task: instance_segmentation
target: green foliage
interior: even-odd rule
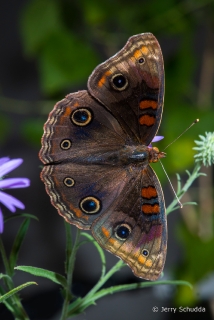
[[[77,37],[73,34],[66,31],[68,30],[58,30],[58,31],[50,35],[46,42],[46,44],[43,49],[43,52],[39,59],[41,80],[44,92],[50,94],[56,93],[57,91],[72,85],[77,85],[81,83],[91,72],[93,68],[98,62],[95,52],[91,48],[90,44],[84,43]],[[78,60],[81,63],[77,63]]]
[[[67,254],[66,259],[66,277],[51,271],[29,266],[19,266],[14,269],[27,272],[33,275],[46,278],[62,286],[64,295],[64,303],[60,320],[65,320],[71,317],[73,317],[83,312],[91,305],[95,304],[96,300],[113,293],[120,292],[153,286],[166,284],[169,285],[187,286],[191,289],[193,288],[189,282],[180,280],[174,281],[166,281],[142,282],[120,285],[104,288],[102,289],[103,285],[112,277],[114,273],[127,265],[120,260],[106,273],[106,259],[103,250],[94,239],[92,236],[77,229],[76,234],[76,238],[74,243],[72,246],[71,235],[71,227],[65,221],[66,235],[67,238],[66,249]],[[83,297],[74,299],[71,291],[72,283],[72,277],[77,250],[82,245],[87,242],[89,241],[95,245],[101,259],[102,268],[100,278],[94,287]],[[85,236],[88,240],[80,243],[80,236]]]
[[[199,135],[200,140],[195,140],[195,142],[197,146],[193,148],[193,149],[197,151],[197,153],[194,157],[196,162],[202,162],[204,166],[211,166],[214,162],[214,132],[207,132],[206,131],[205,136]]]
[[[35,217],[27,214],[22,214],[25,218],[18,231],[13,244],[9,257],[7,255],[1,237],[0,238],[0,252],[3,262],[5,269],[5,273],[0,275],[0,279],[2,283],[0,285],[0,303],[4,303],[7,308],[13,315],[15,319],[26,320],[30,320],[25,310],[22,305],[18,292],[24,289],[28,286],[34,284],[38,284],[35,282],[27,282],[16,287],[15,286],[13,281],[14,271],[14,267],[17,262],[19,253],[23,242],[26,236],[29,225],[30,219]],[[15,217],[22,217],[22,215],[20,214]]]
[[[179,201],[180,200],[194,182],[199,176],[206,175],[200,172],[200,166],[198,163],[194,168],[192,174],[191,172],[191,175],[189,171],[187,171],[188,178],[183,186],[181,184],[181,179],[179,174],[177,174],[177,189],[176,196],[177,194],[177,199],[175,198],[168,207],[167,206],[166,213],[167,215],[173,211],[179,208],[178,201],[179,198]],[[198,204],[194,202],[189,202],[187,203],[183,203],[183,207],[185,205],[194,205]]]
[[[63,23],[64,20],[61,14],[62,9],[59,2],[50,0],[35,0],[30,2],[23,13],[21,21],[21,28],[24,47],[26,54],[32,57],[37,57],[38,60],[41,83],[44,93],[49,94],[55,94],[59,91],[82,82],[89,74],[98,62],[96,53],[91,47],[90,42],[85,42],[78,37],[75,33],[70,31]]]
[[[47,270],[40,268],[28,266],[19,266],[14,269],[18,270],[23,271],[28,273],[34,275],[34,276],[43,277],[50,280],[55,283],[59,284],[65,287],[66,285],[66,278],[61,275],[57,273]]]
[[[50,0],[36,0],[32,1],[29,1],[24,9],[20,19],[21,25],[21,34],[23,39],[25,52],[30,56],[32,56],[37,52],[42,49],[49,37],[56,31],[62,28],[62,25],[60,17],[60,6],[59,2]]]
[[[157,0],[147,1],[119,1],[112,3],[112,1],[102,1],[102,5],[97,0],[74,3],[66,1],[48,0],[34,0],[29,2],[22,14],[21,21],[21,31],[25,53],[29,56],[37,59],[39,67],[42,90],[46,94],[53,94],[78,84],[84,83],[95,66],[101,61],[98,57],[97,47],[103,47],[106,57],[115,53],[124,43],[130,35],[137,33],[150,31],[157,35],[159,34],[160,30],[164,30],[165,34],[186,34],[180,38],[180,43],[179,50],[173,58],[172,67],[177,70],[172,70],[171,75],[177,80],[173,79],[174,90],[178,89],[180,97],[184,88],[185,91],[187,82],[190,83],[188,72],[190,73],[194,62],[191,42],[193,22],[185,16],[195,7],[192,4],[186,5],[182,2],[176,5],[173,0],[161,2]]]
[[[26,283],[21,285],[11,290],[3,295],[0,296],[0,303],[2,303],[6,301],[6,300],[14,295],[28,286],[31,285],[35,284],[35,285],[38,283],[34,282],[28,282]],[[1,278],[5,277],[4,276],[3,274]]]

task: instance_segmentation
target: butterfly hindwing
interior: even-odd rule
[[[132,269],[136,276],[151,280],[156,280],[160,275],[163,269],[166,255],[167,233],[167,224],[165,214],[165,208],[163,194],[159,181],[152,168],[149,165],[146,169],[139,171],[133,184],[126,185],[126,186],[117,202],[112,205],[107,212],[102,215],[92,226],[92,231],[93,235],[100,245],[126,262]]]
[[[90,165],[86,166],[75,163],[71,165],[67,163],[63,163],[59,165],[48,164],[42,169],[41,177],[46,186],[46,191],[50,196],[52,204],[55,206],[61,216],[63,216],[66,221],[82,229],[90,229],[93,222],[104,212],[108,212],[109,207],[113,204],[120,195],[125,185],[129,183],[132,178],[128,175],[127,171],[121,168],[115,168],[97,165]]]

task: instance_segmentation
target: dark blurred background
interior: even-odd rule
[[[25,211],[38,217],[40,222],[32,221],[26,238],[19,256],[18,264],[46,268],[63,274],[65,255],[65,233],[63,220],[52,206],[39,177],[41,166],[38,155],[44,122],[56,102],[64,97],[67,93],[86,88],[87,78],[95,67],[123,47],[129,37],[137,33],[152,32],[157,38],[162,48],[165,64],[166,79],[165,106],[162,122],[159,133],[166,138],[157,145],[161,150],[182,132],[197,117],[201,121],[167,149],[167,158],[162,161],[176,189],[176,173],[181,174],[183,183],[187,177],[185,170],[192,170],[194,165],[194,140],[207,131],[213,131],[214,123],[213,98],[214,75],[214,0],[187,0],[183,1],[169,0],[93,1],[45,0],[1,1],[0,10],[0,157],[23,158],[25,162],[9,176],[29,177],[32,185],[26,189],[7,191],[25,203],[26,207]],[[207,173],[207,177],[201,177],[185,195],[185,201],[197,201],[198,207],[188,206],[169,215],[168,219],[169,237],[167,258],[164,273],[164,279],[178,279],[190,281],[195,286],[193,291],[186,287],[161,286],[115,294],[97,301],[97,305],[89,308],[84,315],[77,316],[76,319],[124,319],[180,319],[200,319],[205,313],[152,313],[152,307],[204,306],[206,310],[206,319],[213,319],[214,311],[214,248],[213,225],[213,170],[202,167],[202,171]],[[59,319],[59,311],[62,302],[59,287],[47,280],[37,278],[19,271],[15,277],[16,286],[28,281],[35,281],[40,285],[28,287],[21,292],[22,301],[31,319]],[[87,244],[79,250],[74,275],[73,291],[78,296],[83,296],[96,282],[100,276],[101,264],[97,253],[92,244]],[[21,220],[15,219],[6,223],[2,237],[9,254]],[[115,275],[107,285],[112,285],[139,281],[127,267]],[[167,205],[172,201],[173,195],[161,167],[157,164],[155,169],[163,186]],[[0,320],[13,319],[3,306],[0,306]],[[108,269],[116,263],[117,258],[106,252]],[[4,215],[11,214],[1,205]],[[4,272],[2,262],[0,260],[0,272]]]

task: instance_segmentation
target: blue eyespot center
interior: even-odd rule
[[[121,74],[116,74],[118,75],[113,76],[112,80],[113,86],[114,88],[119,90],[123,90],[127,87],[128,83],[127,79],[126,78],[126,77]]]
[[[83,110],[84,111],[77,111],[74,116],[74,119],[78,122],[82,122],[83,124],[86,120],[87,122],[88,116],[87,112]]]
[[[116,236],[121,239],[123,240],[127,239],[131,232],[131,228],[129,226],[125,225],[121,225],[117,227],[116,232]]]
[[[98,198],[92,197],[91,196],[83,199],[80,203],[80,207],[84,213],[89,214],[95,214],[99,212],[101,208],[101,205],[100,200],[96,199]]]
[[[87,108],[78,108],[73,111],[71,115],[71,119],[72,123],[78,126],[85,126],[89,124],[92,120],[92,111]]]
[[[148,256],[149,254],[148,250],[144,249],[142,252],[142,253],[144,256]]]
[[[141,64],[143,64],[145,61],[146,60],[142,57],[137,61]]]
[[[92,200],[87,200],[82,204],[84,205],[82,205],[85,210],[89,212],[91,211],[95,211],[94,210],[96,207],[96,202]]]

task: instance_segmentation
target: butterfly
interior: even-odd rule
[[[94,237],[100,246],[117,256],[127,263],[137,277],[150,280],[155,280],[160,276],[165,263],[167,243],[167,226],[164,197],[160,183],[150,164],[157,161],[166,155],[150,145],[158,130],[162,117],[164,93],[164,67],[161,49],[157,40],[152,33],[142,33],[131,37],[120,51],[103,63],[97,66],[88,79],[88,89],[69,94],[62,100],[56,104],[44,126],[44,133],[42,139],[42,145],[39,156],[44,165],[41,176],[53,205],[65,220],[81,229],[91,230]]]

